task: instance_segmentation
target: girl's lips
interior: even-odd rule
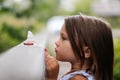
[[[56,54],[58,52],[56,48],[55,49]]]

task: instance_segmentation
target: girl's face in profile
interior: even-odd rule
[[[73,63],[78,60],[75,56],[70,43],[68,36],[66,32],[65,25],[63,25],[60,32],[60,36],[58,40],[58,41],[55,42],[56,46],[55,50],[56,54],[56,59],[60,61],[72,62]]]

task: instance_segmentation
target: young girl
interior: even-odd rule
[[[57,60],[71,63],[71,70],[64,75],[64,76],[59,79],[62,80],[112,80],[113,78],[113,62],[114,56],[113,41],[112,32],[110,28],[110,25],[105,21],[101,19],[95,17],[84,15],[77,15],[73,16],[70,16],[66,18],[65,17],[64,23],[61,29],[60,33],[60,37],[56,43],[55,41],[56,46],[55,50],[56,54],[56,58],[50,56],[49,52],[46,48],[45,50],[46,58],[45,57],[46,65],[46,80],[57,80],[58,75],[59,71],[59,65],[57,61]]]

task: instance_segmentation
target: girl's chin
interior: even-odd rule
[[[57,60],[60,60],[58,59],[60,58],[56,57]]]
[[[58,57],[55,58],[59,61],[60,61],[62,60]]]
[[[57,60],[63,62],[67,62],[57,57],[56,58]]]

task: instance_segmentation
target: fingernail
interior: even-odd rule
[[[47,51],[47,48],[45,48],[45,51]]]

